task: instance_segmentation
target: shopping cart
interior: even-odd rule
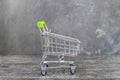
[[[41,21],[37,23],[38,25],[39,30],[41,35],[42,53],[43,53],[42,60],[40,64],[41,66],[41,73],[44,77],[47,73],[47,69],[54,68],[66,68],[70,69],[70,73],[73,75],[74,75],[76,71],[75,70],[76,66],[74,61],[68,61],[64,60],[65,55],[66,56],[70,57],[70,56],[74,57],[77,56],[78,53],[80,53],[80,41],[77,39],[66,36],[63,36],[58,34],[52,33],[49,31],[48,30],[48,29],[45,22],[43,21]],[[58,60],[51,61],[47,61],[46,59],[48,55],[54,56],[58,57]],[[57,66],[49,67],[48,64],[55,64],[54,63],[59,65]],[[64,64],[68,64],[67,65],[63,65],[63,62]],[[62,65],[60,65],[61,63]]]

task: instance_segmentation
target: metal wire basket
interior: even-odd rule
[[[63,66],[66,67],[70,68],[71,75],[72,74],[76,73],[75,72],[75,69],[76,67],[74,63],[74,61],[67,61],[63,60],[64,58],[64,56],[70,56],[74,57],[78,55],[80,52],[80,41],[77,39],[70,37],[57,34],[53,33],[52,33],[49,31],[48,30],[47,26],[44,26],[44,28],[39,28],[39,29],[41,36],[42,52],[43,53],[42,60],[40,64],[41,64],[41,73],[43,76],[47,74],[47,69],[50,68],[59,68],[57,67],[48,67],[48,64],[53,63],[67,63],[70,65],[68,66]],[[56,61],[57,60],[53,61],[48,61],[44,60],[46,59],[48,55],[57,56],[58,56],[58,60]],[[47,25],[45,23],[45,21],[43,25]]]

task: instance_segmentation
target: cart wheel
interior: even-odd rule
[[[47,72],[48,71],[41,71],[41,74],[42,76],[46,76]]]
[[[41,74],[42,76],[46,76],[47,72],[47,69],[46,69],[48,66],[49,65],[45,63],[41,65]]]
[[[71,75],[74,75],[76,73],[75,69],[71,69],[70,67],[70,71]]]
[[[74,75],[76,73],[75,68],[75,64],[70,64],[71,68],[70,66],[70,71],[71,75]]]

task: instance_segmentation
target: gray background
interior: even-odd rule
[[[80,39],[82,43],[82,52],[85,54],[110,54],[119,53],[120,43],[120,0],[0,0],[0,54],[41,54],[40,37],[39,31],[36,27],[36,22],[40,20],[44,20],[47,22],[48,28],[50,28],[52,32],[64,35],[69,36]]]

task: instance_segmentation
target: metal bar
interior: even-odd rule
[[[46,64],[54,63],[58,63],[58,65],[54,67],[47,67],[48,68],[64,68],[62,67],[66,68],[70,68],[70,64],[69,66],[60,65],[60,63],[63,63],[74,64],[74,61],[70,61],[71,58],[69,57],[69,61],[67,61],[63,60],[64,56],[72,56],[72,57],[77,56],[77,55],[79,52],[79,48],[78,44],[79,46],[81,42],[78,40],[78,39],[66,36],[64,36],[57,34],[49,32],[48,33],[48,29],[47,27],[44,29],[40,29],[40,32],[42,36],[41,37],[42,50],[43,54],[42,58],[41,65]],[[47,61],[44,59],[46,59],[48,55],[57,56],[58,58],[58,60],[51,61]],[[41,70],[43,70],[43,66],[42,65]],[[46,66],[45,69],[46,70]]]

